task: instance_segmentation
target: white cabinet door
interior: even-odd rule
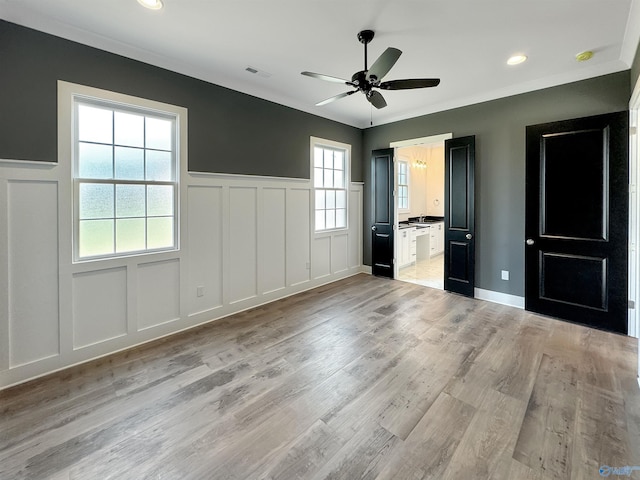
[[[398,245],[398,263],[399,267],[407,266],[411,261],[410,258],[411,232],[412,229],[406,228],[399,230],[398,236],[399,240]]]
[[[437,240],[438,242],[437,228],[435,225],[431,225],[430,230],[430,256],[438,255],[437,254],[438,249]]]
[[[414,232],[415,238],[415,257],[413,257],[413,261],[416,262],[427,259],[431,256],[430,249],[430,226],[425,228],[416,229],[415,234]]]
[[[431,225],[430,230],[430,238],[431,242],[430,247],[430,255],[434,256],[444,252],[444,222],[440,222]]]
[[[445,231],[444,224],[445,223],[441,222],[437,224],[438,246],[438,253],[443,253],[445,244],[444,235]]]
[[[416,248],[417,230],[413,228],[412,227],[410,235],[409,252],[410,250],[409,259],[409,263],[413,263],[412,264],[416,262]]]

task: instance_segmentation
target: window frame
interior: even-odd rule
[[[410,212],[410,194],[409,196],[410,188],[410,165],[409,161],[401,158],[397,162],[397,185],[398,193],[397,197],[398,201],[398,213],[406,213]],[[400,197],[401,199],[400,190],[401,187],[405,187],[407,191],[406,200],[407,198],[407,204],[405,208],[400,205]],[[400,165],[404,165],[406,169],[406,184],[400,184]]]
[[[59,152],[60,160],[68,164],[68,174],[70,178],[69,195],[71,203],[69,213],[70,263],[77,264],[99,261],[117,260],[138,256],[165,254],[173,255],[180,252],[181,232],[184,228],[181,209],[183,190],[180,186],[186,160],[186,134],[187,110],[182,107],[80,85],[59,81],[58,117],[59,121],[59,135],[61,142]],[[100,179],[78,177],[78,150],[80,141],[78,137],[78,108],[80,104],[102,107],[118,112],[133,113],[172,121],[172,141],[171,152],[173,180],[125,180],[116,178]],[[113,233],[114,253],[80,256],[79,241],[80,220],[79,215],[79,202],[80,184],[89,183],[114,185],[114,196],[116,185],[136,184],[145,186],[152,185],[173,185],[173,245],[169,247],[147,248],[147,236],[146,219],[151,218],[146,210],[144,217],[133,217],[145,219],[145,249],[122,252],[115,252],[116,233],[115,224],[117,212],[113,211],[114,228]],[[111,142],[112,147],[118,144]],[[147,150],[145,144],[142,149]]]
[[[349,212],[349,195],[351,176],[351,145],[344,143],[316,137],[310,137],[310,179],[312,192],[311,211],[311,219],[312,231],[315,235],[319,236],[348,230],[350,225]],[[339,188],[315,187],[315,148],[320,148],[344,152],[344,188]],[[345,215],[346,219],[344,227],[335,227],[331,228],[317,229],[316,222],[316,192],[319,190],[345,191]]]

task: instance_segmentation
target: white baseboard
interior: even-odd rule
[[[499,292],[482,289],[478,288],[474,288],[474,294],[475,298],[492,302],[510,306],[522,309],[524,309],[525,305],[525,298],[518,296]]]
[[[518,296],[494,291],[476,288],[474,290],[474,298],[514,307],[520,309],[524,309],[525,305],[525,298]],[[368,274],[372,274],[372,267],[367,265],[362,265],[360,272]]]
[[[518,296],[494,291],[476,288],[474,290],[474,298],[514,307],[520,309],[524,309],[525,305],[525,298]],[[367,265],[362,265],[360,271],[366,274],[372,274],[372,267]]]

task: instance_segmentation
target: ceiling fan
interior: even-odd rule
[[[391,47],[387,48],[373,64],[369,70],[367,66],[367,46],[374,37],[374,30],[364,30],[358,33],[357,38],[364,46],[364,70],[356,72],[352,77],[350,81],[335,77],[317,73],[305,71],[301,72],[302,75],[336,83],[344,84],[355,88],[355,90],[342,93],[317,103],[316,106],[322,106],[355,93],[359,91],[363,93],[371,104],[378,109],[384,108],[387,104],[381,93],[373,89],[398,90],[434,87],[440,83],[440,79],[435,78],[427,79],[403,79],[380,82],[395,64],[402,53],[399,49]]]

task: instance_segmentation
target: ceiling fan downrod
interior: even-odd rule
[[[372,40],[374,38],[375,32],[371,30],[362,30],[357,35],[358,40],[364,45],[364,69],[365,73],[368,69],[367,54],[367,46]]]

